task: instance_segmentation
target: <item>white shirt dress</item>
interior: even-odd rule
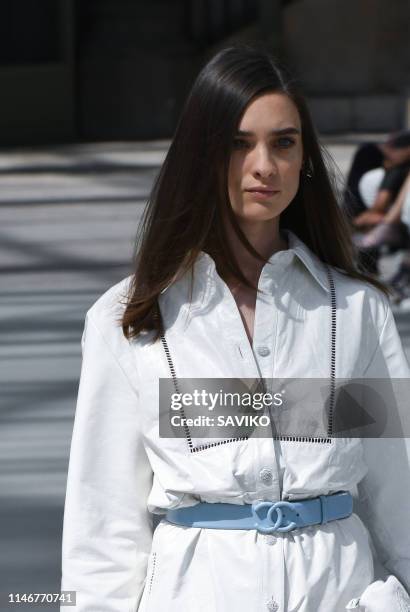
[[[341,612],[348,608],[369,612],[401,612],[410,610],[410,464],[406,438],[332,438],[329,443],[268,438],[233,439],[217,443],[189,438],[160,438],[158,428],[159,379],[172,377],[162,341],[151,344],[151,331],[128,341],[118,325],[130,276],[102,295],[87,312],[82,344],[83,360],[71,447],[64,517],[62,561],[62,590],[76,590],[77,612]],[[272,255],[259,277],[252,347],[231,291],[217,273],[213,259],[203,251],[195,263],[192,295],[190,273],[168,286],[159,297],[166,339],[177,378],[327,378],[332,365],[331,348],[334,342],[333,370],[337,378],[410,378],[410,371],[386,296],[372,285],[347,277],[331,266],[336,302],[336,320],[332,319],[332,296],[326,267],[292,231],[284,230],[290,248]],[[153,532],[152,515],[201,502],[247,504],[257,501],[298,500],[344,490],[354,494],[354,512],[349,517],[273,535],[251,530],[204,529],[171,524],[163,518]]]

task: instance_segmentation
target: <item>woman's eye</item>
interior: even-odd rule
[[[280,148],[288,148],[292,146],[295,142],[294,140],[290,138],[284,137],[285,138],[281,138],[277,141]]]
[[[274,145],[280,148],[285,149],[292,147],[295,143],[294,139],[286,137],[282,137],[277,140]],[[249,147],[249,143],[245,140],[239,138],[235,138],[233,142],[233,147],[236,149],[244,149]]]
[[[246,148],[247,144],[248,144],[245,140],[241,139],[237,138],[239,139],[234,139],[233,144],[234,148],[238,149],[245,148]]]

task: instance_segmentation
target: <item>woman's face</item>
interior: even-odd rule
[[[301,124],[298,111],[295,105],[286,95],[279,93],[268,93],[260,96],[250,103],[246,109],[239,124],[237,133],[234,138],[233,146],[229,165],[228,188],[231,205],[236,215],[242,220],[255,221],[267,221],[276,217],[288,206],[296,194],[298,189],[303,158],[303,148],[301,134]],[[269,191],[261,194],[253,189],[262,188]]]

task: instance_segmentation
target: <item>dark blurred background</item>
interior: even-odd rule
[[[0,144],[8,145],[91,140],[146,139],[170,137],[187,91],[205,58],[232,40],[263,40],[287,60],[300,80],[309,99],[317,126],[322,133],[391,131],[400,129],[406,121],[410,59],[409,32],[410,10],[408,0],[331,0],[150,0],[2,0],[0,7]]]

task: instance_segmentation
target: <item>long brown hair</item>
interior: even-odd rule
[[[240,240],[257,259],[265,261],[246,239],[235,218],[228,195],[228,167],[235,133],[242,115],[250,101],[264,93],[273,92],[286,94],[297,107],[301,120],[305,166],[311,171],[311,178],[302,172],[298,193],[280,216],[280,227],[291,229],[322,261],[338,268],[347,275],[371,283],[386,293],[387,289],[382,283],[359,269],[348,222],[337,200],[333,176],[317,138],[305,100],[286,70],[264,49],[254,45],[236,44],[221,50],[202,68],[193,85],[183,109],[168,152],[154,184],[138,231],[135,252],[135,271],[129,287],[126,306],[121,322],[126,338],[136,337],[142,330],[155,330],[154,341],[159,338],[162,325],[157,299],[162,290],[190,269],[201,251],[208,252],[213,258],[222,277],[228,273],[248,287],[256,289],[243,274],[229,246],[222,216],[225,212]]]

